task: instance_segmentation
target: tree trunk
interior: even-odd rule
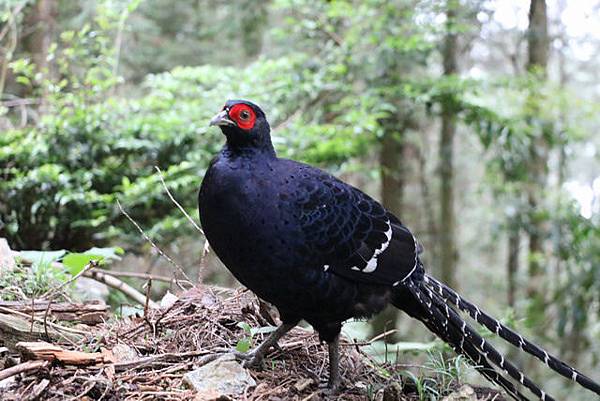
[[[268,9],[269,1],[253,2],[255,1],[248,1],[242,9],[240,23],[243,34],[243,41],[242,45],[245,56],[250,60],[255,58],[259,55],[262,48],[264,32],[266,27],[268,26]]]
[[[442,103],[442,122],[439,153],[440,161],[440,261],[441,279],[451,287],[456,288],[455,272],[458,257],[456,243],[455,227],[454,194],[454,167],[453,163],[454,149],[454,142],[456,131],[456,123],[452,98],[448,96]],[[457,60],[457,36],[455,31],[456,13],[459,1],[453,0],[448,0],[446,4],[446,31],[443,52],[444,77],[455,75],[458,71]]]
[[[394,214],[400,217],[402,217],[404,184],[404,172],[403,159],[404,147],[402,133],[397,132],[397,127],[393,131],[390,126],[390,130],[386,129],[381,142],[380,165],[380,173],[382,185],[381,190],[382,204]]]
[[[548,157],[549,145],[542,131],[538,132],[531,140],[529,169],[531,178],[528,189],[529,217],[529,261],[528,265],[529,281],[527,292],[534,305],[542,306],[544,302],[542,283],[545,270],[545,255],[544,246],[546,229],[544,219],[540,214],[540,210],[543,203],[543,194],[548,172]],[[545,0],[532,0],[530,4],[528,38],[528,70],[545,78],[548,63],[549,41],[547,26],[547,16]],[[532,107],[532,117],[535,118],[535,110],[539,108],[538,95],[532,91],[530,95],[530,103]]]
[[[394,214],[401,218],[403,206],[403,197],[405,181],[405,168],[403,135],[404,127],[403,118],[396,115],[383,122],[384,132],[381,142],[380,160],[381,192],[381,197],[383,205]],[[395,328],[398,324],[399,314],[397,309],[393,307],[388,307],[374,318],[371,323],[371,337]],[[385,337],[386,342],[393,343],[399,340],[397,333],[393,333]]]
[[[509,305],[513,308],[515,307],[516,293],[517,288],[516,277],[518,271],[520,247],[520,230],[518,226],[511,226],[509,229],[508,248],[507,269],[507,300]]]
[[[29,52],[38,72],[42,73],[45,78],[51,73],[51,67],[48,61],[48,53],[54,38],[54,33],[56,28],[57,0],[39,0],[31,6],[26,17],[26,26],[30,27],[31,32],[24,38],[24,43],[25,49]],[[44,90],[39,108],[44,111],[47,94]]]

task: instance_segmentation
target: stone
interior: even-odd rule
[[[467,385],[464,385],[456,391],[443,398],[442,401],[477,401],[478,399],[475,390],[471,387]]]
[[[84,277],[79,277],[75,282],[75,292],[77,293],[77,297],[83,301],[89,301],[98,300],[106,302],[109,296],[109,288],[104,284],[100,282],[90,278]]]
[[[116,362],[126,362],[138,360],[139,356],[135,349],[125,344],[116,344],[111,350],[113,356]]]
[[[198,392],[196,399],[201,400],[201,399],[210,400],[223,399],[230,395],[234,397],[243,395],[245,389],[256,385],[255,381],[249,374],[235,359],[234,354],[227,354],[199,368],[185,374],[183,378],[184,382],[191,388]]]
[[[160,307],[163,309],[167,309],[172,306],[177,302],[179,298],[175,295],[169,291],[166,292],[166,293],[160,301]]]

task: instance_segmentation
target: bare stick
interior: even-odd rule
[[[192,282],[181,266],[179,266],[176,262],[154,243],[138,224],[123,208],[121,204],[117,198],[116,202],[123,215],[137,228],[140,233],[151,245],[155,250],[175,267],[176,267],[185,279],[189,282]],[[179,283],[179,282],[176,278],[176,283],[181,287],[179,288],[184,289]]]
[[[44,294],[41,298],[44,299],[52,299],[51,295],[52,295],[68,285],[72,283],[85,273],[90,269],[98,266],[98,261],[94,260],[90,260],[90,262],[81,270],[76,274],[69,279],[53,289],[51,289]]]
[[[206,267],[207,261],[207,257],[210,252],[210,246],[209,242],[205,238],[205,241],[202,254],[200,260],[197,281],[199,285],[203,282],[204,274]]]
[[[177,201],[173,196],[167,186],[165,182],[163,177],[162,172],[158,166],[155,166],[156,171],[157,170],[159,178],[167,194],[171,200],[179,209],[191,223],[196,229],[198,231],[204,236],[204,232],[192,218],[185,210]]]
[[[39,360],[32,361],[28,361],[5,369],[0,371],[0,380],[2,380],[12,376],[34,370],[40,369],[49,365],[49,361]]]
[[[103,272],[96,270],[94,270],[86,274],[86,276],[95,280],[103,283],[110,287],[118,290],[122,292],[138,303],[142,305],[146,305],[146,296],[131,286],[115,277]],[[148,306],[154,309],[158,309],[159,305],[155,302],[148,299]]]
[[[118,362],[114,364],[114,367],[117,372],[136,368],[145,367],[153,363],[160,361],[180,361],[185,359],[202,355],[206,355],[198,361],[196,361],[194,365],[201,366],[214,360],[223,355],[218,353],[210,354],[210,352],[205,350],[197,350],[193,351],[180,353],[167,353],[150,356],[131,361]]]
[[[54,323],[50,322],[45,322],[48,326],[52,327],[58,331],[62,331],[74,334],[85,335],[89,334],[88,332],[75,329],[67,327]],[[17,315],[27,319],[31,319],[32,317],[31,315],[27,314],[8,308],[0,306],[0,311],[5,313]],[[33,317],[34,320],[43,324],[45,319],[37,317]]]
[[[152,280],[148,278],[146,285],[145,299],[144,308],[144,319],[149,322],[148,319],[148,310],[149,306],[151,289],[152,285]]]
[[[150,273],[129,272],[110,270],[96,269],[92,271],[97,271],[106,273],[112,276],[119,277],[125,277],[136,278],[146,280],[150,279],[154,281],[172,282],[176,280],[172,277],[149,274]],[[192,285],[192,283],[186,282],[188,284]],[[183,282],[185,280],[179,280]]]
[[[195,228],[199,232],[206,238],[205,234],[195,221],[177,201],[171,193],[167,186],[162,173],[161,169],[157,166],[154,167],[158,173],[159,178],[167,194],[171,200],[179,209],[183,213],[187,219]],[[198,283],[201,283],[202,281],[206,263],[205,259],[209,252],[210,248],[207,240],[206,239],[200,262],[198,274]]]

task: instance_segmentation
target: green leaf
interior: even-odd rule
[[[91,261],[100,261],[104,260],[104,256],[100,255],[95,255],[84,253],[70,253],[64,257],[62,261],[72,275],[76,275]]]
[[[251,343],[249,338],[245,337],[244,338],[239,340],[236,345],[236,349],[238,352],[245,353],[249,351],[251,346]]]
[[[108,247],[104,248],[92,247],[92,248],[84,252],[84,254],[89,255],[98,255],[102,256],[107,259],[117,260],[121,260],[121,257],[118,255],[124,255],[124,249],[120,247]]]
[[[263,327],[255,328],[250,328],[250,332],[251,336],[253,336],[257,334],[266,334],[274,332],[277,328],[278,327],[272,326],[267,326]]]
[[[28,261],[35,265],[39,265],[45,263],[49,263],[54,262],[58,260],[68,252],[65,250],[59,250],[57,251],[21,251],[19,255],[22,260]]]
[[[252,329],[250,325],[248,323],[244,322],[238,322],[236,326],[244,330],[248,335],[252,335]]]

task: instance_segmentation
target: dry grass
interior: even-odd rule
[[[37,399],[50,400],[80,399],[111,400],[193,400],[195,395],[182,381],[183,374],[231,350],[246,334],[238,322],[245,322],[251,327],[262,327],[274,324],[273,318],[249,292],[237,292],[225,299],[220,299],[211,291],[194,289],[184,294],[174,305],[166,309],[149,310],[146,316],[110,321],[93,329],[84,342],[70,349],[92,352],[111,349],[116,361],[115,365],[80,367],[54,365],[15,381],[5,392],[3,400],[24,400],[40,380],[46,379],[50,382]],[[315,400],[320,378],[326,378],[327,366],[327,350],[311,332],[297,327],[280,342],[280,349],[271,351],[262,369],[250,372],[259,385],[248,390],[243,398],[248,400],[293,399],[301,400],[312,395]],[[358,348],[346,344],[343,348],[341,367],[346,387],[344,399],[366,399],[365,391],[359,383],[381,383],[382,379]],[[262,335],[258,334],[252,338],[255,343],[262,340]],[[309,386],[301,386],[309,381]]]
[[[238,323],[243,322],[254,328],[276,324],[268,309],[249,292],[235,291],[223,299],[204,286],[204,290],[195,288],[185,293],[171,307],[146,311],[146,316],[113,320],[91,329],[85,341],[75,345],[64,345],[71,349],[89,352],[110,350],[115,363],[99,366],[77,367],[52,364],[28,375],[16,376],[10,387],[4,389],[3,400],[22,400],[33,399],[57,401],[70,399],[97,400],[193,400],[196,394],[183,383],[183,374],[230,351],[246,334]],[[274,349],[269,353],[261,370],[251,370],[258,385],[247,389],[241,400],[318,400],[324,397],[318,386],[324,383],[327,375],[327,349],[311,331],[297,327],[281,340],[279,349]],[[403,395],[398,392],[399,385],[391,386],[390,382],[398,382],[400,367],[386,366],[385,375],[381,366],[373,362],[360,349],[358,345],[342,340],[341,365],[343,387],[341,395],[331,399],[356,400],[418,400],[415,394]],[[256,344],[262,340],[262,335],[258,334],[251,339]]]

